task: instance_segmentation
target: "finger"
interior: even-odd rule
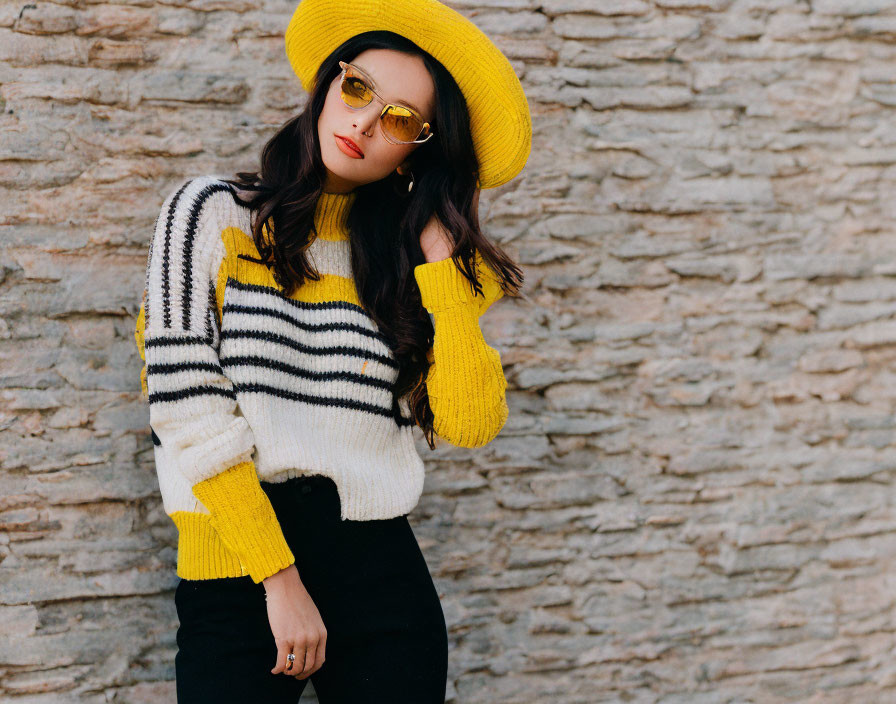
[[[296,653],[296,660],[291,669],[286,671],[289,674],[293,676],[297,679],[304,679],[305,675],[304,671],[305,653]]]
[[[315,663],[315,647],[309,646],[306,650],[304,656],[304,666],[299,673],[299,678],[302,679],[307,678],[316,668],[314,667]],[[298,664],[298,657],[297,662]]]
[[[275,666],[271,671],[272,674],[278,674],[284,671],[287,664],[286,660],[288,653],[293,652],[293,643],[287,640],[281,640],[277,642],[278,651]]]
[[[300,679],[311,675],[322,667],[325,661],[326,631],[319,637],[317,646],[310,653],[309,657],[313,659],[313,665],[310,665],[307,673],[302,673],[302,676],[296,676]]]
[[[287,660],[286,665],[284,669],[284,673],[290,675],[294,675],[299,672],[302,665],[302,658],[300,653],[296,653],[294,649],[293,654],[295,659],[292,661]]]
[[[301,667],[301,661],[298,653],[296,653],[294,648],[292,652],[287,654],[287,660],[284,669],[284,674],[293,674],[297,672],[299,667]],[[291,656],[293,660],[289,660]]]
[[[326,632],[325,632],[319,640],[315,656],[315,660],[316,664],[315,671],[321,668],[325,661]]]

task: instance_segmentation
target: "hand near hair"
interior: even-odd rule
[[[451,256],[455,242],[434,213],[429,220],[420,235],[420,244],[427,262],[428,263],[442,260]],[[478,208],[480,189],[476,189],[473,196],[473,206],[474,214],[478,215]]]

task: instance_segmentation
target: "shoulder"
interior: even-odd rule
[[[229,226],[241,226],[250,216],[250,211],[246,204],[239,198],[236,187],[226,182],[222,176],[208,174],[189,177],[176,185],[165,197],[157,223],[157,230],[164,231],[170,234],[180,233],[191,239],[206,231],[218,234],[223,229]]]

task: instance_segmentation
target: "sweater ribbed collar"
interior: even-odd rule
[[[338,241],[349,239],[349,230],[347,226],[348,215],[357,194],[354,190],[347,193],[334,193],[322,192],[316,204],[314,216],[315,227],[321,239]]]

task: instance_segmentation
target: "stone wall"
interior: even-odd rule
[[[494,37],[518,70],[530,100],[535,131],[532,155],[519,179],[482,195],[487,230],[525,267],[527,301],[501,300],[481,319],[485,335],[505,362],[511,417],[499,437],[482,450],[419,446],[428,463],[427,489],[411,519],[441,595],[451,637],[449,700],[458,704],[644,702],[882,702],[896,684],[894,646],[896,306],[896,12],[892,0],[474,0],[450,3]],[[283,33],[295,4],[235,1],[102,4],[70,1],[0,5],[0,429],[0,697],[9,702],[174,702],[176,530],[160,504],[133,334],[151,228],[165,193],[184,176],[252,169],[264,140],[305,102],[283,53]]]

